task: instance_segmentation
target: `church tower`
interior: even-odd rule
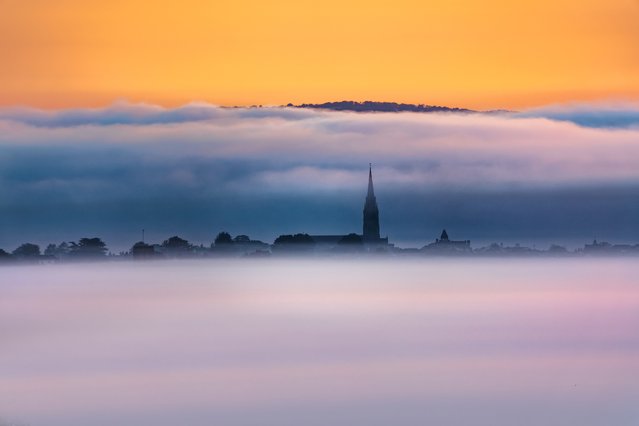
[[[369,165],[369,171],[368,190],[363,211],[363,238],[364,242],[378,242],[380,239],[379,216],[379,212],[374,192],[372,176],[372,165]]]

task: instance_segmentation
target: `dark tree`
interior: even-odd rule
[[[40,256],[40,248],[38,245],[30,243],[25,243],[20,246],[11,253],[18,258],[35,258]]]
[[[233,240],[233,242],[238,243],[250,243],[251,241],[248,235],[237,235]]]
[[[169,249],[176,250],[187,250],[190,248],[190,244],[188,241],[181,238],[177,236],[174,236],[162,242],[162,247]]]
[[[311,236],[307,234],[303,234],[299,233],[300,234],[288,235],[281,235],[275,239],[274,244],[307,244],[312,245],[316,243]]]
[[[460,108],[453,108],[442,106],[418,104],[410,104],[390,102],[382,102],[366,101],[362,102],[350,101],[340,101],[338,102],[328,102],[320,104],[304,104],[298,105],[288,104],[287,107],[307,108],[326,109],[342,111],[369,112],[402,112],[406,111],[413,112],[456,112],[471,113],[476,111]]]
[[[228,232],[223,231],[223,232],[218,233],[216,237],[214,242],[216,246],[220,245],[231,244],[233,243],[233,240],[231,236]]]
[[[53,244],[49,244],[45,250],[43,255],[55,257],[59,259],[68,256],[70,252],[70,246],[67,242],[63,242],[58,245]]]
[[[56,244],[49,244],[45,249],[44,251],[44,255],[49,256],[55,256],[56,254],[57,248]]]
[[[74,257],[93,258],[97,258],[106,256],[107,249],[106,244],[99,238],[95,237],[93,238],[81,238],[78,243],[72,242],[70,248],[69,254]]]
[[[554,244],[552,244],[548,250],[549,253],[558,254],[566,254],[568,251],[565,247]]]
[[[11,258],[11,254],[2,249],[0,249],[0,261],[3,261],[8,260]]]
[[[192,246],[188,241],[181,238],[177,236],[173,236],[163,242],[161,246],[165,254],[169,256],[182,257],[190,255],[192,252]]]
[[[156,253],[154,247],[141,241],[135,243],[132,247],[130,251],[131,255],[135,258],[149,258],[154,257],[159,253]]]
[[[277,251],[296,252],[310,251],[315,246],[315,242],[311,236],[307,234],[299,234],[291,235],[281,235],[274,240],[273,250]]]

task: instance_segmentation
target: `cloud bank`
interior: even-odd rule
[[[639,239],[636,220],[639,215],[639,130],[619,117],[613,129],[573,124],[584,109],[574,109],[570,121],[549,109],[512,115],[400,114],[364,114],[281,108],[221,108],[201,103],[170,109],[149,105],[120,102],[106,108],[49,111],[21,108],[0,109],[0,247],[11,249],[21,241],[75,239],[90,233],[104,236],[113,246],[126,247],[139,238],[137,232],[144,227],[160,240],[175,233],[208,243],[221,228],[269,239],[286,232],[359,232],[368,163],[373,162],[383,231],[396,241],[422,241],[433,238],[442,227],[452,228],[455,236],[483,240],[517,238],[525,240],[607,237]]]
[[[535,117],[548,118],[554,120],[572,122],[581,126],[597,128],[639,128],[639,103],[635,102],[615,102],[613,103],[573,104],[555,105],[543,107],[526,111],[516,114],[518,117],[527,118]]]

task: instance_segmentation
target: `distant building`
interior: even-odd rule
[[[379,211],[375,196],[372,175],[372,166],[369,166],[368,188],[363,211],[362,235],[352,233],[348,234],[320,235],[309,235],[314,244],[314,250],[319,251],[356,251],[361,250],[382,249],[393,246],[388,244],[388,237],[380,238]]]
[[[606,242],[599,242],[595,239],[592,244],[585,244],[583,249],[584,253],[599,253],[608,252],[612,250],[612,246],[610,243]]]
[[[440,238],[429,244],[420,249],[424,252],[448,254],[455,253],[471,253],[470,240],[462,240],[458,241],[450,240],[447,231],[444,229],[441,234]]]
[[[611,244],[607,242],[599,242],[595,239],[592,244],[585,244],[583,251],[584,254],[620,254],[639,253],[639,245],[617,244]]]
[[[362,236],[364,244],[368,246],[375,246],[388,245],[388,238],[380,238],[379,211],[375,196],[372,175],[372,166],[369,165],[369,170],[368,189],[363,212],[363,232]]]
[[[542,254],[543,252],[534,248],[523,246],[517,243],[513,246],[504,246],[503,243],[498,244],[493,242],[491,245],[474,250],[474,253],[478,255],[495,256],[509,256],[513,257],[520,256],[537,256]],[[553,246],[552,251],[549,250],[548,253],[557,254],[564,254],[567,252],[565,248],[558,246]]]
[[[380,236],[379,217],[379,212],[374,191],[372,176],[372,166],[369,166],[369,172],[368,189],[363,212],[363,238],[366,242],[379,240]]]

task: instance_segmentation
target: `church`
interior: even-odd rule
[[[465,253],[472,252],[470,244],[470,240],[458,240],[460,241],[450,240],[450,239],[446,230],[444,229],[441,234],[440,238],[435,240],[434,242],[422,247],[421,251],[425,252],[436,253],[443,253],[447,254],[460,253]]]
[[[362,238],[364,243],[368,245],[388,245],[388,238],[380,238],[379,211],[374,191],[372,172],[372,165],[369,164],[369,170],[368,189],[363,211],[363,229]]]
[[[363,221],[362,234],[334,235],[310,235],[318,248],[331,249],[338,247],[345,247],[352,246],[357,244],[362,245],[367,249],[378,249],[392,246],[388,244],[388,237],[380,238],[379,211],[374,191],[372,172],[372,165],[369,165],[368,188],[363,210]]]

